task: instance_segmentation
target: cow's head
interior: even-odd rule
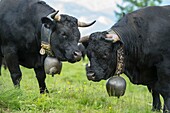
[[[51,17],[42,17],[42,22],[44,26],[44,28],[46,28],[48,32],[48,41],[50,44],[51,50],[54,54],[55,57],[61,61],[67,61],[73,63],[77,61],[81,60],[82,53],[81,52],[78,47],[78,42],[80,38],[80,33],[78,27],[86,27],[90,26],[95,23],[95,21],[91,23],[87,24],[87,23],[80,22],[75,18],[71,16],[65,15],[64,14],[58,15],[56,13],[49,16]]]
[[[86,71],[87,77],[89,80],[96,81],[105,80],[114,75],[115,71],[116,71],[117,61],[117,50],[121,47],[122,43],[121,43],[119,38],[117,34],[109,34],[109,33],[105,31],[106,32],[100,32],[92,33],[90,36],[81,38],[80,41],[81,42],[82,42],[86,49],[87,55],[88,58],[90,62],[86,65]]]

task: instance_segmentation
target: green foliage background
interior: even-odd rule
[[[162,3],[162,0],[122,0],[122,4],[117,4],[117,6],[119,10],[114,12],[119,20],[121,18],[123,13],[125,13],[126,14],[136,10],[140,8],[142,8],[148,6],[154,6],[158,5]]]
[[[85,67],[82,61],[75,64],[63,63],[63,67],[62,71],[60,75],[56,75],[52,77],[48,74],[46,80],[47,86],[50,92],[49,94],[42,94],[44,95],[39,94],[38,84],[34,73],[32,69],[27,69],[22,66],[23,77],[21,83],[21,89],[15,89],[13,85],[8,71],[3,69],[2,70],[2,76],[0,76],[0,113],[152,113],[151,109],[152,99],[151,95],[148,91],[146,87],[141,85],[137,86],[129,82],[128,78],[124,75],[121,75],[127,80],[127,87],[126,92],[124,96],[119,98],[113,97],[109,97],[106,91],[105,85],[107,81],[96,82],[88,81],[85,74]]]

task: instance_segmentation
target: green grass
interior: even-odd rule
[[[96,82],[88,81],[85,74],[85,67],[81,61],[75,64],[63,63],[63,67],[62,71],[60,75],[56,75],[52,77],[48,74],[46,80],[47,86],[50,92],[49,94],[42,94],[44,95],[39,94],[38,82],[37,81],[33,69],[28,69],[21,67],[23,75],[21,83],[21,89],[15,89],[12,83],[8,70],[2,69],[2,76],[0,76],[0,113],[59,113],[153,113],[151,110],[152,98],[150,94],[145,86],[141,86],[133,85],[128,79],[125,75],[121,75],[126,79],[127,85],[126,92],[124,96],[119,98],[113,97],[109,97],[106,91],[105,85],[107,81]]]

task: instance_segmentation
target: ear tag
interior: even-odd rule
[[[45,49],[43,48],[41,48],[40,51],[39,51],[41,55],[44,55],[45,53]]]

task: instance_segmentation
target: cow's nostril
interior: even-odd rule
[[[86,75],[91,76],[92,76],[93,78],[94,74],[95,73],[89,73]]]
[[[82,54],[81,52],[77,51],[76,51],[72,54],[74,55],[74,59],[77,61],[81,60]]]
[[[94,80],[95,78],[95,73],[93,72],[89,72],[91,73],[87,73],[87,76],[88,80]]]
[[[81,58],[82,54],[82,53],[78,51],[75,51],[74,54],[74,56],[80,56]]]

